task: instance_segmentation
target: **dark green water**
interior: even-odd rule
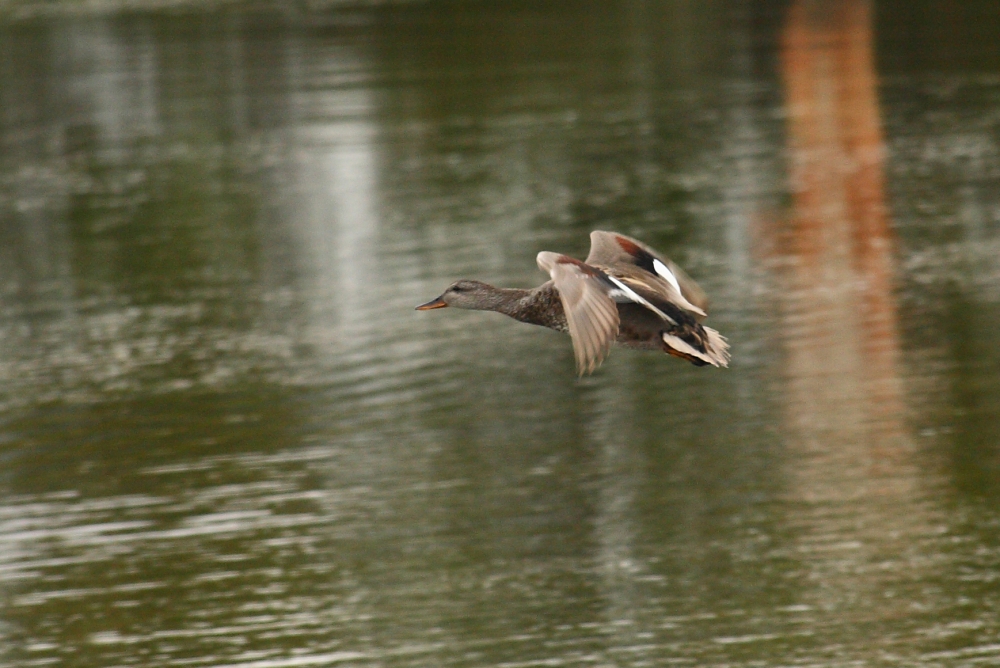
[[[791,178],[810,146],[797,144],[782,37],[790,12],[781,3],[719,2],[409,5],[284,12],[230,3],[198,13],[185,4],[144,13],[4,10],[0,33],[0,666],[789,666],[963,666],[1000,664],[1000,76],[991,3],[876,2],[873,21],[884,196],[868,210],[886,212],[893,235],[873,262],[856,239],[815,262],[803,233],[776,232],[816,191]],[[614,229],[642,238],[679,262],[711,295],[711,321],[733,344],[731,369],[700,369],[658,354],[616,350],[594,376],[577,380],[569,339],[488,313],[412,310],[460,276],[525,287],[542,281],[533,258],[540,249],[585,256],[590,229]],[[850,228],[850,191],[832,215]],[[828,83],[821,56],[815,90],[844,91]],[[893,275],[892,290],[876,288],[882,270]],[[822,173],[849,168],[821,161]]]

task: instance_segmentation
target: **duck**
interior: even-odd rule
[[[477,280],[463,279],[452,283],[440,296],[417,306],[415,310],[426,311],[448,307],[499,312],[521,322],[545,327],[571,335],[578,376],[592,373],[606,358],[613,344],[639,350],[657,350],[700,366],[728,367],[730,356],[728,341],[718,331],[702,324],[707,315],[708,301],[704,292],[680,267],[641,241],[616,232],[594,231],[590,233],[591,246],[587,258],[582,261],[567,255],[548,251],[538,252],[536,259],[538,267],[549,275],[550,280],[532,289],[497,287]]]

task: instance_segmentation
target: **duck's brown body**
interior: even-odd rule
[[[546,252],[538,253],[538,265],[552,275],[551,280],[533,289],[498,288],[476,281],[463,280],[455,283],[438,298],[416,308],[426,310],[448,306],[500,312],[522,322],[571,333],[580,373],[591,372],[603,359],[613,342],[632,348],[663,351],[698,365],[728,366],[728,345],[718,332],[701,324],[705,311],[706,300],[700,288],[677,267],[640,242],[616,233],[592,232],[592,247],[586,263],[564,255]]]
[[[619,327],[615,342],[624,347],[643,350],[663,350],[669,354],[686,359],[700,367],[709,363],[697,358],[680,354],[664,344],[662,334],[667,332],[697,346],[706,336],[702,325],[679,309],[673,315],[678,321],[676,325],[666,326],[661,318],[641,305],[632,303],[617,303]],[[498,311],[521,322],[541,326],[568,334],[569,330],[560,295],[553,282],[549,281],[533,290],[513,290],[520,294],[509,306]]]

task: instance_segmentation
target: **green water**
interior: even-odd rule
[[[3,5],[0,37],[0,666],[836,666],[959,666],[1000,664],[1000,259],[1000,83],[990,2],[946,12],[935,2],[876,3],[874,36],[893,288],[880,306],[894,324],[872,349],[851,347],[868,315],[836,306],[853,286],[820,277],[806,294],[788,290],[788,268],[802,264],[765,230],[799,206],[780,46],[788,7],[776,2],[655,3],[355,5],[281,11],[254,4],[91,12],[74,5]],[[585,257],[590,229],[614,229],[643,239],[683,265],[712,297],[710,320],[733,344],[731,369],[697,368],[665,355],[616,349],[595,375],[577,380],[569,338],[487,313],[412,310],[461,276],[523,287],[542,281],[533,258],[542,249]]]

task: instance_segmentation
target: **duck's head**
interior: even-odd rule
[[[497,289],[490,285],[479,281],[462,279],[452,284],[438,297],[426,303],[417,306],[415,310],[429,310],[447,307],[451,307],[474,310],[491,310],[496,300]]]

